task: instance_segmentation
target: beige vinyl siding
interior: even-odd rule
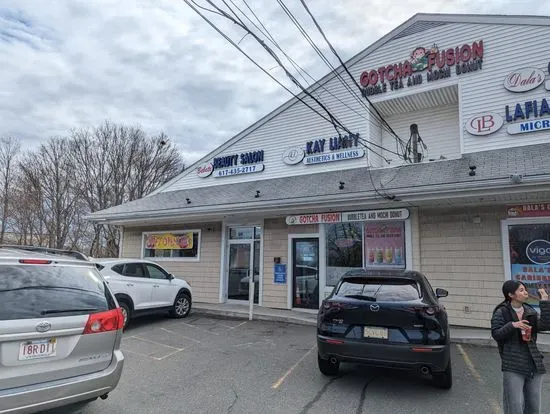
[[[448,312],[451,324],[486,328],[490,326],[491,315],[495,305],[502,300],[501,287],[505,279],[504,273],[500,223],[504,213],[504,207],[495,207],[491,208],[475,209],[420,210],[420,242],[421,270],[429,279],[434,289],[440,287],[449,290],[449,297],[442,300]],[[473,217],[479,217],[482,221],[478,224],[473,223]],[[465,306],[469,307],[470,314],[465,311]]]
[[[292,283],[290,278],[291,266],[288,248],[289,248],[289,234],[314,234],[318,232],[318,225],[291,226],[287,226],[284,218],[266,219],[264,222],[264,261],[263,306],[274,308],[289,308],[288,299],[288,284]],[[287,284],[274,284],[274,257],[281,257],[281,264],[287,264]]]
[[[200,261],[194,262],[176,260],[158,260],[160,265],[176,277],[185,279],[190,284],[193,291],[193,301],[219,303],[221,238],[222,240],[221,223],[192,224],[154,227],[124,228],[123,258],[142,258],[142,232],[166,231],[167,230],[174,231],[192,229],[201,229],[200,254]],[[154,258],[147,258],[147,260],[154,260]]]

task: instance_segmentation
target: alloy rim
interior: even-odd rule
[[[181,316],[185,315],[189,310],[189,301],[184,297],[177,299],[175,310],[178,315]]]

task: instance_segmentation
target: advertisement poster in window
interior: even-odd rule
[[[543,224],[530,224],[512,225],[508,226],[508,233],[510,253],[511,273],[512,280],[519,280],[525,284],[529,293],[529,299],[527,303],[538,308],[539,295],[536,291],[540,288],[550,289],[550,223]]]
[[[168,233],[163,234],[151,234],[147,236],[146,241],[146,248],[149,249],[161,250],[182,249],[193,249],[193,233],[182,233],[178,234]]]
[[[365,223],[364,239],[365,241],[365,259],[366,267],[399,268],[405,268],[405,235],[404,222],[380,222],[376,223]]]

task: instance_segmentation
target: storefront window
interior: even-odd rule
[[[540,224],[527,224],[509,225],[508,230],[511,270],[511,278],[514,280],[521,280],[526,286],[529,293],[529,298],[528,303],[532,305],[537,305],[539,300],[537,289],[543,287],[550,290],[550,223],[542,223]]]
[[[331,224],[326,226],[326,240],[327,244],[326,249],[327,267],[326,286],[335,286],[338,281],[343,274],[350,270],[363,267],[363,223],[359,222],[353,222],[351,223],[343,223]]]
[[[200,231],[181,231],[179,232],[149,233],[144,233],[144,245],[143,258],[149,258],[192,259],[199,259]]]
[[[365,267],[381,268],[405,268],[405,231],[404,222],[371,222],[365,224]]]

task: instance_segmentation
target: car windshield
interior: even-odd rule
[[[336,295],[342,297],[349,297],[358,299],[363,298],[370,300],[390,302],[407,301],[419,299],[421,295],[418,284],[413,280],[398,278],[386,278],[388,279],[377,278],[371,279],[362,277],[345,279],[338,288]]]
[[[102,311],[114,308],[114,303],[100,276],[94,268],[88,267],[81,267],[30,265],[15,266],[11,265],[0,265],[0,320],[7,320],[40,318],[47,314],[60,314],[60,316],[67,316],[73,314],[85,314],[94,311]]]

